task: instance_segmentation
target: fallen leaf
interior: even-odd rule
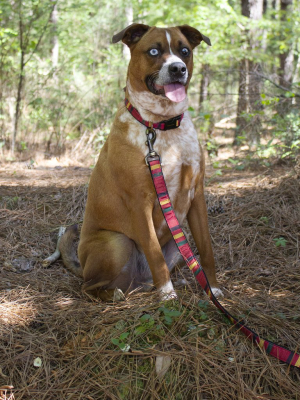
[[[171,357],[169,356],[157,356],[156,359],[156,363],[155,368],[156,366],[156,372],[160,380],[161,379],[162,379],[168,370],[170,366],[171,362]]]
[[[13,267],[18,271],[16,272],[30,272],[33,268],[33,264],[32,260],[28,259],[25,258],[25,257],[21,257],[13,260],[12,263]]]
[[[42,361],[40,357],[39,357],[35,358],[35,359],[33,363],[34,366],[38,368],[42,366]]]

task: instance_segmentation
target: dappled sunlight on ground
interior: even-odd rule
[[[2,324],[2,328],[7,329],[8,326],[15,325],[24,325],[28,323],[34,319],[37,313],[37,311],[34,304],[34,300],[30,302],[29,301],[24,304],[20,304],[16,301],[12,301],[6,300],[1,299],[0,310],[0,324]],[[22,297],[22,294],[19,295]],[[21,301],[24,302],[24,300]]]
[[[16,398],[25,400],[69,398],[80,399],[120,398],[120,390],[134,399],[148,398],[149,386],[156,397],[163,392],[175,399],[179,392],[187,398],[193,398],[195,385],[199,384],[207,399],[237,399],[237,387],[247,395],[247,399],[271,398],[275,400],[294,399],[300,380],[298,372],[266,356],[224,320],[203,294],[187,267],[174,273],[172,280],[185,279],[185,286],[177,288],[180,301],[175,305],[165,305],[179,311],[180,316],[169,326],[165,322],[156,293],[131,293],[124,302],[108,304],[81,293],[82,281],[65,270],[60,260],[47,268],[42,267],[42,260],[54,252],[59,226],[82,222],[88,182],[91,172],[89,165],[71,163],[70,158],[29,166],[23,163],[9,163],[0,166],[0,305],[0,349],[5,355],[0,372],[0,386],[13,385]],[[211,209],[221,204],[223,211],[209,212],[209,222],[217,268],[217,275],[225,296],[220,302],[233,314],[264,337],[292,349],[299,347],[299,300],[300,286],[299,263],[300,183],[289,165],[247,165],[240,171],[224,157],[207,161],[206,190],[207,205]],[[171,357],[171,363],[163,385],[155,373],[157,356]],[[33,365],[37,357],[41,359],[41,368]],[[127,383],[140,382],[133,387]]]

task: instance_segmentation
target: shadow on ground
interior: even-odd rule
[[[0,175],[2,185],[0,193],[0,298],[0,347],[2,355],[0,369],[0,398],[7,399],[165,399],[299,399],[300,372],[268,357],[232,328],[207,300],[186,267],[174,274],[173,279],[183,276],[189,283],[178,290],[181,301],[165,305],[165,311],[160,309],[155,292],[146,294],[131,294],[125,302],[106,304],[81,293],[81,281],[68,273],[59,261],[45,270],[40,262],[53,251],[59,226],[82,222],[90,169],[69,167],[60,169],[4,170]],[[299,264],[300,200],[300,183],[289,169],[234,172],[229,170],[221,176],[210,179],[207,189],[207,201],[209,208],[222,204],[224,212],[209,215],[209,220],[219,279],[226,293],[223,304],[264,337],[295,350],[299,347],[300,309],[299,304],[300,282]],[[155,364],[159,355],[172,357],[164,378],[157,376]],[[179,311],[174,317],[167,310]],[[171,315],[171,323],[167,323],[166,315]],[[41,366],[35,366],[37,358],[41,360]],[[1,389],[10,386],[15,389]]]

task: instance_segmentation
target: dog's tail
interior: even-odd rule
[[[61,227],[59,231],[57,245],[55,252],[50,256],[44,260],[43,265],[47,266],[54,262],[61,256],[65,267],[75,275],[79,277],[83,277],[82,268],[78,259],[76,249],[76,243],[79,236],[78,230],[78,226],[76,224],[66,228]]]

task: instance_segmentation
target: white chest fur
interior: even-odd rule
[[[159,131],[157,134],[157,139],[155,145],[155,149],[161,158],[163,170],[171,200],[174,203],[177,194],[179,194],[180,190],[181,169],[183,165],[192,167],[192,171],[194,179],[192,179],[188,201],[192,200],[194,191],[195,179],[200,167],[200,149],[196,132],[189,115],[186,111],[184,117],[179,128],[168,131]]]
[[[178,170],[183,165],[191,166],[193,170],[193,175],[196,175],[200,167],[200,147],[198,141],[197,134],[188,112],[185,112],[180,127],[173,130],[165,131],[156,130],[156,140],[154,146],[155,151],[159,154],[161,159],[164,173],[166,180],[170,181],[178,176]],[[122,123],[129,122],[130,129],[127,136],[132,145],[137,146],[146,157],[149,151],[145,143],[146,141],[146,128],[132,117],[128,111],[125,108],[124,111],[119,118]],[[173,189],[168,186],[169,193]]]
[[[154,146],[155,151],[160,155],[162,163],[163,171],[171,201],[175,207],[176,198],[181,195],[181,172],[182,166],[190,166],[192,169],[192,179],[188,193],[185,193],[185,206],[175,210],[179,222],[182,223],[190,206],[190,204],[194,197],[195,185],[195,180],[200,169],[200,147],[198,141],[197,134],[188,112],[185,112],[180,127],[173,130],[165,131],[156,130],[156,140]],[[124,108],[124,112],[120,117],[121,122],[129,122],[130,129],[128,133],[128,139],[132,144],[140,149],[145,157],[148,152],[148,148],[145,144],[146,138],[146,128],[132,117],[128,111]],[[157,230],[158,236],[164,229],[164,225]]]

